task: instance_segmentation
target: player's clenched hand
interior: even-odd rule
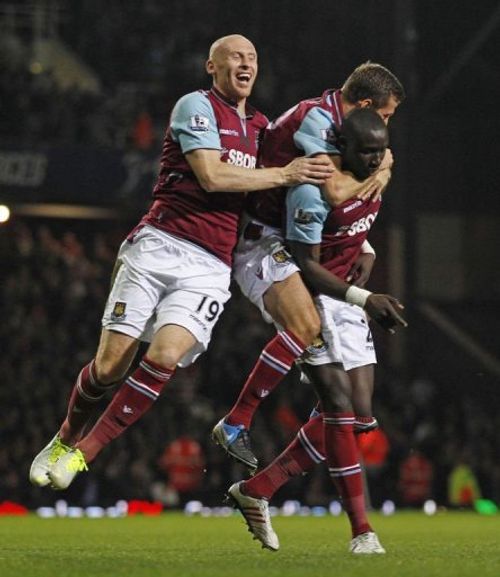
[[[345,280],[355,286],[362,287],[368,282],[375,261],[375,255],[371,253],[361,253],[352,266]]]
[[[372,293],[368,298],[364,307],[369,316],[385,330],[391,334],[395,333],[396,328],[401,327],[406,327],[409,325],[400,314],[404,308],[397,299],[389,295]]]
[[[284,186],[292,186],[305,183],[321,185],[331,176],[335,169],[329,158],[318,158],[298,157],[283,168]]]
[[[373,176],[372,179],[366,186],[357,196],[357,198],[363,201],[369,199],[373,202],[377,201],[381,196],[387,185],[389,181],[391,176],[391,172],[389,169],[385,169],[385,170]]]
[[[357,195],[357,198],[364,201],[370,199],[375,202],[381,195],[384,188],[381,182],[374,177],[369,184],[368,182],[365,188]]]

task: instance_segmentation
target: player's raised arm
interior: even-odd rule
[[[320,158],[324,159],[329,158],[335,169],[335,171],[332,175],[322,186],[322,193],[331,206],[337,206],[350,199],[357,198],[363,200],[371,197],[373,201],[377,200],[388,185],[392,174],[389,166],[384,163],[376,173],[366,179],[361,181],[355,178],[351,172],[347,171],[342,171],[341,160],[340,156],[319,155],[315,158]]]

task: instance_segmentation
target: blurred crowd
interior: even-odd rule
[[[327,19],[318,12],[309,15],[310,23],[318,32],[313,39],[308,36],[285,0],[276,0],[274,8],[280,16],[278,23],[272,20],[261,4],[249,12],[247,5],[232,5],[229,11],[223,2],[216,4],[189,0],[189,8],[197,15],[186,24],[186,0],[159,1],[149,0],[124,6],[122,0],[111,0],[106,3],[106,18],[102,16],[102,3],[95,0],[61,0],[62,16],[56,11],[55,37],[95,73],[101,88],[95,93],[76,85],[63,88],[57,83],[49,65],[39,63],[33,45],[35,31],[29,28],[4,28],[0,17],[0,142],[19,145],[72,144],[106,147],[147,149],[158,144],[174,103],[182,94],[211,85],[204,66],[210,44],[219,36],[233,32],[243,32],[254,41],[259,52],[260,72],[251,101],[273,118],[300,99],[316,95],[332,83],[340,83],[355,63],[360,63],[367,58],[344,37],[335,39],[338,50],[334,75],[326,81],[310,71],[311,53],[323,75],[329,58],[320,47],[312,44],[330,31],[329,20],[341,26],[344,15],[340,7],[330,6]],[[304,49],[295,52],[292,67],[287,47],[291,38]]]
[[[32,73],[23,62],[17,66],[9,65],[0,58],[0,145],[17,146],[71,145],[128,149],[149,150],[158,144],[157,133],[161,131],[161,127],[156,127],[148,108],[146,95],[139,93],[132,87],[122,86],[94,93],[75,87],[64,89],[57,84],[50,70]],[[165,109],[162,121],[166,121],[168,113]]]
[[[81,367],[93,357],[100,330],[100,317],[107,292],[116,249],[127,230],[125,223],[14,219],[0,229],[0,255],[3,280],[0,294],[2,355],[0,359],[0,500],[13,500],[32,507],[54,503],[62,494],[29,486],[28,468],[35,454],[52,438],[64,417],[70,390]],[[194,497],[209,505],[219,505],[228,484],[246,475],[244,469],[228,460],[209,438],[212,427],[232,403],[263,345],[273,332],[234,287],[234,295],[220,321],[208,352],[192,367],[179,371],[152,411],[121,438],[109,446],[64,495],[74,505],[111,504],[120,498],[162,501],[167,506],[177,506]],[[500,414],[498,407],[482,405],[472,391],[454,391],[454,383],[436,383],[425,377],[408,383],[392,373],[382,357],[378,372],[374,411],[381,424],[380,432],[359,437],[373,507],[378,507],[387,498],[403,506],[418,506],[431,497],[444,505],[469,506],[479,495],[500,502],[499,434]],[[285,447],[315,404],[311,387],[301,384],[295,371],[263,404],[251,433],[255,449],[262,463],[267,463]],[[309,505],[328,504],[336,495],[322,466],[314,474],[295,480],[277,494],[277,501],[291,497]]]

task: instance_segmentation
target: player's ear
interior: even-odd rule
[[[373,106],[373,100],[370,98],[364,98],[366,99],[359,100],[357,101],[356,106],[359,108],[368,108]]]
[[[215,72],[215,67],[213,61],[210,59],[209,58],[206,62],[205,66],[206,70],[209,75],[213,75]]]

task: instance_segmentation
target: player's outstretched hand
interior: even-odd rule
[[[298,157],[283,168],[284,181],[283,186],[292,186],[306,183],[319,185],[324,184],[327,179],[331,176],[335,169],[331,161],[327,158],[318,158]]]
[[[409,325],[401,315],[404,308],[397,299],[389,295],[372,293],[367,300],[364,308],[370,317],[376,322],[385,330],[393,335],[398,327],[406,327]]]

